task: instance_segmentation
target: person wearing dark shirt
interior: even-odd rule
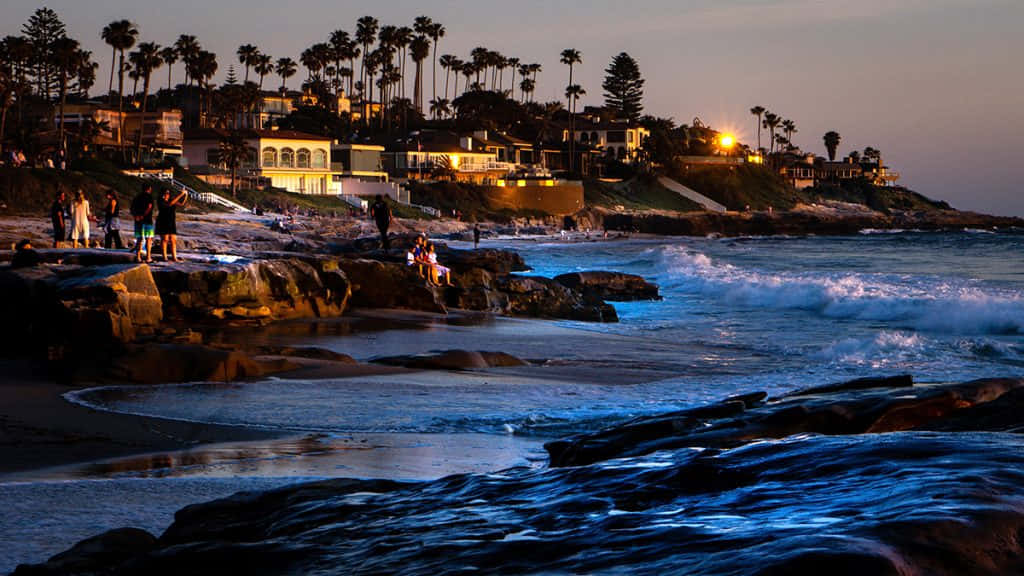
[[[167,261],[167,249],[170,245],[173,261],[180,261],[177,255],[176,242],[177,237],[176,222],[176,208],[185,202],[186,192],[182,191],[178,196],[172,198],[170,190],[165,189],[161,192],[158,202],[159,212],[156,221],[156,234],[160,235],[163,261]]]
[[[64,204],[66,200],[66,196],[64,191],[58,192],[54,202],[51,206],[50,212],[53,229],[53,239],[54,237],[53,247],[58,249],[58,243],[65,240],[67,229],[67,222],[65,216],[65,208]]]
[[[103,227],[105,232],[104,243],[104,248],[109,249],[112,245],[117,249],[123,249],[120,233],[119,218],[120,202],[113,190],[107,192],[106,197],[107,201],[104,207],[104,222]]]
[[[473,231],[474,245],[474,249],[478,248],[481,236],[481,231],[478,224],[475,224]]]
[[[381,195],[376,195],[374,204],[370,207],[370,212],[380,232],[382,245],[385,251],[388,252],[390,247],[388,236],[388,230],[392,217],[392,213],[390,208]]]
[[[146,254],[146,262],[152,262],[151,246],[154,233],[153,222],[153,202],[151,194],[152,186],[148,183],[143,185],[143,190],[132,200],[131,211],[134,222],[134,235],[136,242],[136,261],[142,261],[142,250],[144,245]]]
[[[11,261],[11,268],[21,268],[38,266],[41,262],[41,258],[38,252],[33,249],[29,240],[23,239],[16,244],[15,251]]]

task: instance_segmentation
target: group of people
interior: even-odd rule
[[[424,236],[420,235],[415,238],[413,246],[406,253],[407,265],[412,266],[418,266],[419,275],[427,278],[430,283],[436,285],[442,285],[441,281],[443,278],[445,286],[453,286],[451,279],[451,272],[449,268],[438,263],[434,244],[428,242]]]
[[[176,210],[187,202],[187,193],[183,191],[174,196],[170,189],[163,189],[155,203],[152,196],[152,185],[145,182],[140,193],[131,201],[130,212],[134,222],[135,253],[137,261],[143,261],[143,251],[147,262],[152,262],[152,241],[155,235],[160,235],[163,260],[168,261],[168,246],[171,250],[171,259],[178,262],[177,245]],[[70,206],[66,205],[66,193],[59,190],[49,212],[53,229],[54,249],[66,238],[72,241],[72,246],[77,248],[80,241],[82,246],[89,247],[91,214],[89,202],[80,188]],[[120,202],[115,191],[111,190],[106,193],[106,200],[100,221],[104,234],[103,248],[123,249],[120,233]],[[158,209],[154,218],[154,208]]]

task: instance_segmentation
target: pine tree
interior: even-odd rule
[[[34,70],[38,93],[42,97],[50,99],[51,95],[59,90],[59,78],[57,68],[52,64],[53,44],[57,39],[65,37],[65,25],[54,11],[46,7],[37,9],[22,28],[22,32],[31,44],[32,50],[31,64]]]
[[[606,70],[606,77],[602,87],[605,92],[605,106],[610,109],[616,111],[620,117],[635,121],[639,119],[643,108],[642,102],[644,81],[636,61],[626,53],[622,52],[613,58],[611,63]]]

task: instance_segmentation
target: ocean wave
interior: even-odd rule
[[[884,368],[896,363],[900,364],[920,356],[929,349],[927,338],[915,333],[883,331],[869,338],[848,338],[837,341],[812,355],[816,359],[846,364],[869,365],[873,368]]]
[[[991,334],[1012,335],[1024,333],[1024,298],[1019,294],[971,284],[957,279],[944,280],[921,276],[870,274],[843,272],[764,272],[716,262],[703,253],[671,246],[665,251],[667,284],[686,292],[694,292],[736,305],[755,308],[803,310],[830,318],[892,323],[898,328],[959,334]]]

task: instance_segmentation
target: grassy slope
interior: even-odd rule
[[[702,166],[692,166],[685,170],[675,169],[668,175],[677,181],[722,204],[731,210],[742,210],[749,205],[752,210],[762,210],[772,207],[776,209],[790,209],[798,202],[807,201],[807,195],[795,190],[777,174],[765,167],[748,164],[734,167]]]
[[[77,190],[82,189],[95,213],[105,202],[105,193],[112,188],[123,202],[128,202],[141,188],[143,181],[123,174],[113,165],[100,160],[84,159],[73,163],[67,172],[49,169],[0,168],[0,199],[7,207],[6,212],[18,214],[38,214],[47,212],[58,190],[66,191],[69,200]]]
[[[944,202],[931,200],[920,194],[901,187],[882,187],[873,185],[865,180],[846,181],[842,185],[828,184],[820,184],[813,188],[806,189],[806,193],[812,198],[820,198],[867,205],[875,210],[888,213],[892,210],[911,211],[926,211],[950,209],[949,205]]]
[[[640,176],[626,182],[620,183],[609,183],[593,180],[585,181],[585,205],[590,206],[602,206],[610,208],[621,206],[629,210],[639,210],[650,209],[680,211],[701,211],[703,207],[660,185],[654,177]]]

